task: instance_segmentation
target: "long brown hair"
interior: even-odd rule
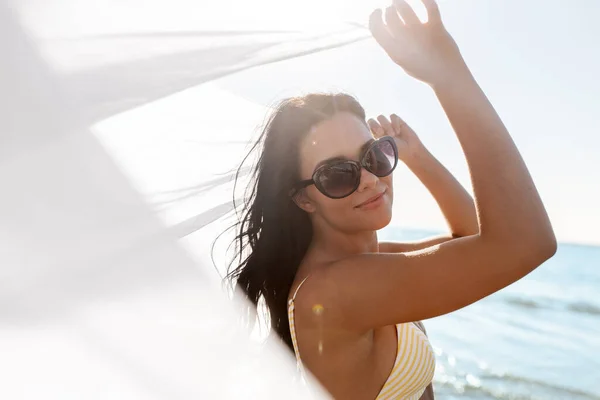
[[[251,301],[251,305],[256,309],[259,299],[263,297],[269,312],[272,330],[293,350],[287,314],[287,299],[296,274],[312,239],[312,226],[308,214],[299,208],[288,195],[292,185],[301,179],[299,172],[299,149],[302,140],[311,128],[341,112],[348,112],[365,121],[365,111],[354,97],[341,93],[331,94],[317,93],[283,100],[274,109],[258,139],[237,170],[236,179],[237,184],[240,172],[252,153],[259,151],[259,158],[252,175],[240,219],[234,226],[236,233],[234,241],[236,252],[225,279],[231,283],[235,282]]]

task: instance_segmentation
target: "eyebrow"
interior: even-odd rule
[[[319,168],[324,165],[331,163],[342,161],[346,161],[350,159],[344,156],[335,156],[321,161],[315,166],[315,170]],[[361,146],[359,154],[362,156],[364,152],[375,140],[376,139],[370,139]]]

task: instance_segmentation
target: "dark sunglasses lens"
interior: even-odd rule
[[[335,198],[339,198],[344,197],[350,194],[355,190],[360,179],[360,172],[357,166],[351,163],[339,163],[328,167],[321,170],[317,177],[316,181],[317,185],[325,195]]]
[[[366,168],[372,173],[377,176],[382,177],[389,175],[395,167],[397,162],[397,158],[396,149],[390,141],[386,140],[381,140],[372,146],[366,154],[364,160],[366,164]]]

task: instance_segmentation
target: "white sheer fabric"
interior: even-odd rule
[[[268,351],[262,352],[237,322],[236,311],[213,280],[217,276],[203,260],[214,234],[207,226],[231,209],[230,172],[236,163],[263,108],[230,96],[209,84],[179,95],[197,103],[197,113],[180,111],[176,102],[154,101],[238,70],[366,38],[365,30],[355,24],[322,24],[315,17],[310,24],[294,24],[300,11],[310,16],[316,3],[299,6],[292,2],[264,2],[264,20],[249,18],[248,2],[225,3],[122,1],[100,2],[20,0],[0,3],[0,46],[4,56],[0,68],[0,278],[0,371],[3,377],[0,398],[56,399],[307,398],[310,390],[294,379],[294,359],[276,343],[267,344]],[[177,137],[169,136],[168,123],[149,118],[154,107],[173,114],[181,124],[199,118],[208,131],[179,130]],[[234,107],[239,113],[216,139],[212,109]],[[195,161],[174,166],[167,161],[175,156]],[[227,151],[228,157],[214,157]]]

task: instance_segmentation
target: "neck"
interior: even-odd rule
[[[319,257],[328,261],[334,261],[358,254],[378,252],[379,248],[377,235],[377,231],[369,231],[347,232],[338,230],[323,221],[319,221],[313,220],[313,239],[310,247]]]

